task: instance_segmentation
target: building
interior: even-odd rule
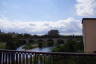
[[[82,22],[83,26],[83,33],[84,47],[84,51],[87,53],[94,53],[95,52],[96,54],[96,18],[83,18]]]

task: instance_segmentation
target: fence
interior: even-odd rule
[[[71,53],[57,52],[37,52],[23,51],[19,51],[5,50],[0,50],[0,64],[96,64],[96,54],[92,54],[82,53]]]

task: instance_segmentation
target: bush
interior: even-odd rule
[[[69,40],[68,42],[63,45],[60,45],[55,48],[53,48],[53,52],[82,52],[83,50],[83,46],[82,42],[79,42],[79,43],[73,40]]]
[[[32,49],[37,47],[38,46],[34,46],[30,43],[26,44],[23,48],[24,49]]]
[[[5,49],[6,47],[6,43],[2,42],[0,42],[0,49]]]

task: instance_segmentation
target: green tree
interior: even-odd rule
[[[68,40],[68,42],[61,46],[57,46],[57,47],[53,49],[53,52],[82,52],[83,46],[82,42],[79,42],[79,43],[74,40]]]
[[[48,36],[51,37],[58,37],[59,35],[59,31],[57,30],[51,30],[48,32]]]
[[[41,42],[39,42],[38,45],[39,48],[42,48],[43,47],[43,43]]]
[[[17,46],[16,45],[16,41],[14,39],[10,38],[7,42],[6,45],[6,49],[12,50],[16,50]]]
[[[40,39],[40,40],[37,41],[39,49],[40,48],[44,47],[44,41]]]

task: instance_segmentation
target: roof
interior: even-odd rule
[[[96,20],[96,18],[83,18],[82,21],[82,25],[84,21],[85,20]]]

